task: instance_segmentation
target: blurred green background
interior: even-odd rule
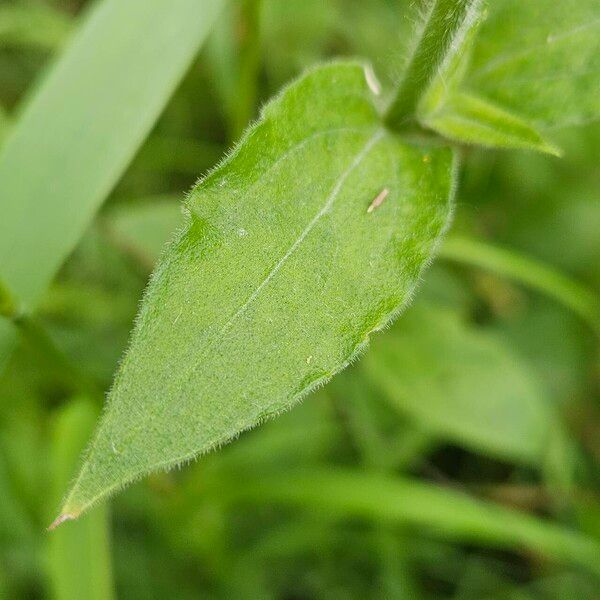
[[[600,125],[551,132],[565,151],[564,158],[465,148],[452,241],[427,274],[413,306],[391,329],[377,336],[368,355],[300,406],[176,472],[155,475],[123,492],[105,506],[49,535],[44,529],[53,518],[101,408],[101,396],[87,395],[34,343],[20,342],[0,378],[0,597],[77,599],[232,598],[298,600],[320,599],[593,600],[600,598],[600,556],[595,554],[600,537],[600,362],[597,330],[554,299],[513,279],[476,266],[479,244],[500,246],[509,272],[526,256],[525,279],[552,267],[600,294]],[[413,17],[409,0],[261,0],[228,6],[148,138],[43,299],[37,320],[79,375],[105,391],[126,344],[142,291],[163,246],[181,221],[180,202],[198,177],[216,164],[269,97],[305,68],[336,55],[369,58],[384,86],[394,82]],[[85,12],[88,2],[76,0],[0,0],[0,143]]]

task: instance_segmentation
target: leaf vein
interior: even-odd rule
[[[384,131],[380,128],[367,142],[360,151],[354,158],[348,168],[341,174],[323,206],[308,224],[300,234],[284,255],[275,265],[246,301],[221,329],[219,336],[225,335],[238,318],[243,314],[259,295],[262,290],[272,279],[287,261],[291,257],[324,215],[330,211],[346,180],[351,173],[362,161],[367,156],[370,151],[384,135]]]

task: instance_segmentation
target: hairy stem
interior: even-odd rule
[[[458,48],[467,30],[480,13],[481,0],[430,0],[423,22],[411,55],[408,60],[403,77],[387,112],[386,119],[389,126],[395,129],[401,129],[414,122],[415,113],[420,99],[427,90],[429,84],[446,59]]]

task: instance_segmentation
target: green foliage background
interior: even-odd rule
[[[264,102],[293,77],[320,60],[341,56],[369,58],[384,86],[395,82],[414,14],[409,3],[381,0],[263,0],[260,13],[253,3],[227,8],[144,144],[42,300],[37,320],[68,360],[68,369],[34,344],[20,342],[0,378],[0,598],[246,598],[301,599],[368,598],[488,600],[595,600],[599,584],[600,501],[598,495],[600,446],[598,333],[581,316],[589,305],[574,289],[542,274],[552,267],[600,293],[600,128],[597,123],[551,131],[552,139],[564,151],[563,159],[526,152],[465,148],[454,226],[455,240],[476,239],[510,249],[503,263],[522,280],[546,281],[550,295],[478,265],[478,247],[449,245],[427,275],[415,303],[405,317],[377,339],[366,358],[290,412],[181,470],[139,482],[106,505],[49,535],[45,531],[75,470],[103,403],[96,389],[107,390],[126,344],[142,291],[162,248],[182,220],[179,205],[185,191],[227,151]],[[60,51],[88,6],[80,1],[14,1],[0,4],[0,140],[4,137],[53,57]],[[510,102],[490,79],[483,76],[491,98]],[[557,120],[554,112],[539,108],[528,117]],[[494,48],[475,48],[474,63]],[[571,312],[565,303],[585,308]]]

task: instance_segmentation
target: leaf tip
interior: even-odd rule
[[[558,158],[562,158],[564,154],[563,150],[559,147],[551,142],[545,142],[543,149],[545,152],[553,156]]]
[[[48,526],[47,531],[50,532],[54,530],[62,524],[67,521],[74,520],[76,519],[78,515],[70,513],[61,514]]]
[[[554,143],[555,142],[538,132],[539,143],[538,150],[549,155],[559,158],[563,157],[564,153],[561,147]]]

